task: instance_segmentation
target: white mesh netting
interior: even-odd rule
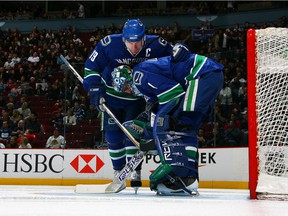
[[[268,194],[284,194],[288,195],[288,28],[268,28],[266,29],[256,30],[256,86],[256,103],[258,142],[257,142],[259,165],[259,174],[257,188],[257,193]]]

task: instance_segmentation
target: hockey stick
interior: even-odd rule
[[[106,105],[105,103],[102,105],[105,111],[115,122],[125,134],[138,148],[140,148],[140,144],[131,134],[119,121],[111,111]],[[83,83],[83,79],[70,63],[67,61],[63,55],[60,55],[60,57],[64,63],[73,73],[78,79],[81,83]]]
[[[136,168],[144,159],[144,156],[148,153],[138,150],[133,156],[117,176],[115,176],[111,183],[107,184],[97,185],[78,184],[75,188],[75,192],[80,193],[117,193],[121,191],[122,190],[122,186],[124,182]],[[116,123],[120,128],[135,145],[139,148],[140,148],[140,144],[130,133],[118,120],[111,111],[104,103],[103,105],[104,109],[110,117],[112,117]],[[67,61],[63,55],[60,55],[60,57],[64,63],[73,73],[78,79],[81,83],[83,83],[83,79],[70,63]]]

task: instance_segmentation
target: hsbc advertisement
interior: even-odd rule
[[[113,179],[113,171],[108,152],[108,150],[83,150],[79,149],[65,150],[35,149],[0,149],[0,179],[22,178],[45,179],[55,179]],[[199,167],[200,179],[206,181],[248,181],[248,148],[227,148],[223,149],[217,148],[199,149]],[[160,164],[159,156],[147,155],[144,159],[142,167],[142,180],[148,180],[151,173]]]

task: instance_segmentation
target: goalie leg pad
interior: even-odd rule
[[[156,140],[156,144],[159,154],[160,160],[162,164],[170,164],[173,168],[173,173],[177,176],[182,177],[191,176],[198,177],[198,171],[197,162],[198,158],[197,151],[197,138],[195,133],[189,133],[167,132],[160,132]]]
[[[198,184],[195,183],[198,177],[197,157],[198,148],[197,135],[195,131],[188,127],[184,132],[179,132],[171,131],[165,126],[166,124],[159,125],[159,118],[163,118],[163,123],[169,121],[169,112],[174,109],[177,105],[177,103],[169,103],[160,110],[156,116],[155,121],[153,127],[153,136],[156,142],[157,149],[159,153],[161,164],[154,172],[150,177],[150,189],[158,191],[158,185],[163,184],[167,186],[167,182],[171,182],[171,175],[173,179],[179,179],[175,182],[175,188],[172,187],[173,190],[178,190],[185,191],[186,187],[192,184],[183,184],[184,180],[189,179],[193,179],[190,181],[196,184],[192,187],[198,188]]]

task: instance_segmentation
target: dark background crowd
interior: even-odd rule
[[[46,29],[40,29],[36,26],[28,33],[21,33],[17,29],[1,28],[0,33],[0,138],[1,148],[43,148],[48,147],[46,142],[50,136],[58,137],[63,136],[66,141],[62,148],[99,148],[106,147],[101,128],[101,116],[93,106],[89,105],[89,99],[81,84],[63,63],[59,57],[61,54],[74,66],[81,76],[83,76],[83,67],[86,59],[100,39],[108,34],[121,33],[122,26],[115,26],[112,22],[110,26],[96,26],[92,32],[79,32],[75,26],[68,26],[64,29],[53,31]],[[200,147],[248,146],[247,99],[246,33],[249,28],[287,27],[287,18],[283,15],[277,20],[266,23],[239,23],[225,28],[213,26],[208,22],[193,29],[181,28],[181,23],[173,23],[169,26],[146,26],[146,34],[157,34],[174,44],[178,42],[186,43],[192,52],[204,55],[216,60],[225,66],[224,72],[225,83],[216,102],[213,119],[203,124],[199,131],[198,138]],[[189,14],[236,13],[240,5],[236,2],[185,2],[179,3],[167,1],[167,6],[165,10],[153,10],[155,2],[144,2],[136,5],[131,2],[116,2],[104,16],[124,16],[130,17],[148,16],[154,13],[158,15]],[[13,2],[0,2],[0,20],[35,19],[51,19],[58,16],[63,19],[80,19],[91,15],[91,7],[97,7],[90,2],[77,3],[73,5],[62,2],[57,3],[62,12],[56,12],[44,13],[43,5],[36,2],[36,7],[24,2],[17,4]],[[202,33],[196,40],[191,37],[191,31],[196,29]],[[273,7],[280,7],[286,4],[277,2],[269,6]],[[99,11],[93,15],[103,16]],[[213,34],[207,34],[207,30],[212,30]]]

